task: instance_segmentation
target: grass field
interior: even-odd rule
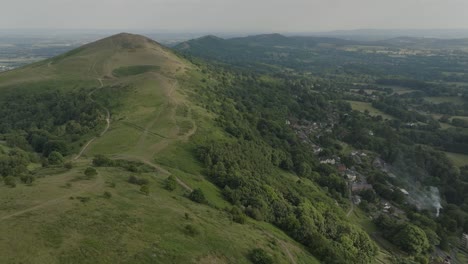
[[[349,102],[351,105],[352,109],[358,111],[363,112],[367,110],[371,116],[382,116],[382,118],[387,119],[392,119],[394,118],[387,114],[386,114],[379,110],[373,107],[371,103],[356,101],[346,101]]]
[[[448,152],[445,152],[445,153],[450,160],[452,161],[455,166],[460,167],[464,166],[468,166],[468,155],[461,154]]]
[[[439,104],[440,103],[448,103],[459,104],[463,104],[466,102],[460,97],[455,96],[451,97],[424,97],[424,101],[425,99],[426,101]]]
[[[389,88],[393,89],[393,90],[395,94],[404,94],[412,92],[416,91],[415,90],[410,88],[401,86],[387,85],[378,85],[379,87],[384,88]]]
[[[38,79],[52,87],[67,83],[61,89],[73,89],[87,87],[91,90],[98,88],[101,79],[104,87],[95,91],[92,96],[103,105],[108,105],[110,113],[110,128],[101,136],[97,136],[83,151],[83,155],[75,161],[73,169],[30,167],[36,170],[38,178],[31,187],[19,183],[16,188],[9,188],[0,183],[0,263],[235,263],[250,263],[247,256],[251,249],[261,247],[274,257],[278,263],[319,263],[307,250],[270,224],[249,219],[245,225],[234,223],[224,209],[232,206],[221,197],[220,190],[202,176],[203,169],[192,153],[197,142],[205,137],[224,138],[224,134],[213,125],[213,117],[202,108],[190,102],[186,95],[192,93],[203,77],[192,65],[153,43],[140,39],[135,41],[132,36],[123,35],[113,39],[106,39],[51,60],[42,62],[9,73],[0,77],[0,90],[19,85],[32,91],[40,88]],[[118,168],[98,168],[98,177],[88,180],[81,179],[85,168],[91,165],[91,157],[101,153],[109,157],[140,161],[154,167],[156,172],[138,174]],[[188,188],[201,188],[207,197],[208,205],[197,204],[186,198]],[[139,191],[140,187],[126,182],[131,175],[148,179],[151,193],[147,196]],[[171,173],[180,181],[176,190],[172,193],[163,188],[163,182]],[[125,69],[123,76],[118,78],[112,75],[115,69]],[[120,51],[118,42],[126,46],[131,42],[130,50]],[[17,80],[21,75],[28,75],[27,79]],[[78,79],[82,80],[77,86],[72,83]]]
[[[185,191],[179,187],[175,192],[169,192],[162,188],[162,183],[166,176],[158,173],[147,173],[136,176],[150,179],[151,185],[150,195],[146,196],[139,192],[138,186],[127,183],[129,172],[113,168],[99,168],[97,179],[76,181],[77,176],[82,175],[87,162],[83,162],[70,171],[41,178],[32,186],[20,185],[16,188],[1,187],[0,231],[2,235],[0,242],[0,263],[7,263],[249,263],[246,256],[250,248],[263,247],[281,263],[289,263],[288,258],[278,241],[282,242],[298,255],[297,263],[314,263],[314,259],[302,250],[300,246],[272,226],[251,221],[243,225],[233,223],[225,212],[207,206],[194,203],[184,197]],[[193,236],[184,232],[186,224],[194,226],[199,233]],[[7,216],[35,207],[36,209],[11,217]],[[104,191],[113,194],[110,199],[103,197]],[[210,185],[206,181],[198,185]]]

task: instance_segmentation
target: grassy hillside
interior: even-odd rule
[[[83,91],[99,111],[100,118],[95,130],[82,134],[74,141],[76,148],[65,156],[65,161],[71,162],[71,166],[51,165],[42,167],[37,164],[28,166],[28,173],[37,179],[31,184],[18,183],[15,188],[0,185],[0,263],[249,263],[248,254],[253,248],[262,248],[278,263],[319,263],[304,248],[272,225],[248,219],[245,224],[236,224],[224,209],[232,206],[222,198],[219,189],[201,176],[203,168],[193,155],[195,144],[205,138],[226,138],[225,134],[213,125],[213,115],[191,101],[187,95],[202,83],[205,77],[198,68],[156,43],[143,37],[129,34],[120,34],[82,47],[55,58],[0,74],[0,89],[2,96],[10,94],[41,93],[45,91]],[[92,165],[92,158],[99,154],[114,159],[135,162],[129,167],[97,167],[97,175],[85,176],[85,170]],[[187,198],[187,193],[199,187],[208,199],[206,204],[195,203]],[[145,180],[149,187],[148,195],[141,191],[140,186],[127,182],[130,176]],[[163,188],[169,175],[177,178],[177,189],[171,192]],[[61,124],[50,131],[60,135],[56,130],[66,129]]]

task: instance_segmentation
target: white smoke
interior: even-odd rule
[[[433,186],[429,187],[430,193],[430,197],[433,203],[432,203],[436,210],[436,217],[439,217],[440,211],[442,208],[440,201],[440,195],[439,191],[437,187],[431,187]]]
[[[443,208],[441,204],[441,200],[439,191],[437,187],[430,186],[426,188],[414,188],[410,193],[409,202],[414,205],[420,210],[435,210],[436,217],[439,217],[441,208]]]

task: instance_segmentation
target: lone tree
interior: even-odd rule
[[[149,185],[145,184],[146,185],[142,185],[140,189],[141,192],[148,196],[150,192],[149,187]]]
[[[197,188],[190,193],[189,198],[193,201],[199,203],[206,203],[206,199],[204,194],[202,190],[199,188]]]
[[[170,175],[172,176],[169,176],[169,177],[165,179],[164,184],[164,188],[167,190],[171,191],[175,190],[177,186],[177,182],[174,176]]]

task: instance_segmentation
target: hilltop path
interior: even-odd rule
[[[110,113],[108,109],[106,107],[102,106],[102,107],[106,112],[106,126],[99,136],[101,137],[102,136],[107,132],[110,127],[111,120],[110,117]],[[78,154],[72,159],[74,161],[80,158],[82,155],[87,149],[92,142],[98,138],[96,137],[94,137],[88,141],[82,148]],[[92,94],[99,89],[103,88],[104,85],[103,84],[102,79],[98,78],[97,80],[99,81],[100,85],[101,86],[97,88],[90,92],[88,95],[93,102],[95,102],[92,98]]]

